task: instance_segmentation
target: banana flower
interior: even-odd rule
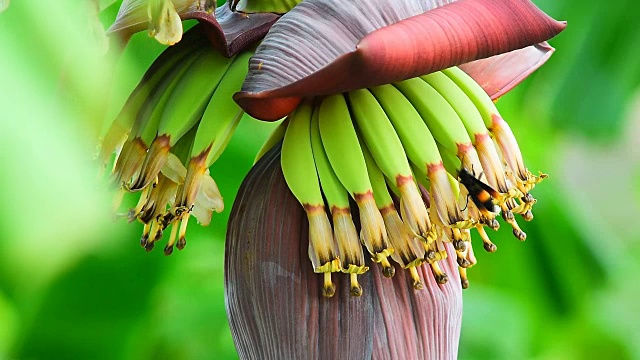
[[[534,176],[524,166],[515,138],[490,101],[480,100],[479,86],[493,101],[506,93],[544,63],[554,51],[545,41],[562,31],[566,24],[552,20],[527,0],[396,1],[357,0],[346,2],[309,0],[299,4],[275,23],[249,62],[250,69],[241,91],[233,97],[249,114],[259,119],[274,120],[287,116],[284,138],[281,166],[274,149],[250,172],[239,194],[229,223],[226,257],[227,298],[230,323],[242,358],[456,358],[461,315],[461,287],[467,287],[466,268],[476,263],[469,241],[469,228],[477,229],[487,251],[496,251],[483,227],[498,228],[494,213],[501,211],[518,239],[526,237],[513,218],[514,211],[531,221],[531,188],[546,175]],[[388,247],[403,257],[369,250],[373,260],[365,265],[381,264],[382,269],[356,280],[358,260],[345,263],[342,229],[337,226],[338,203],[322,172],[319,158],[327,158],[344,191],[352,195],[351,209],[364,231],[367,212],[358,211],[364,192],[349,183],[340,162],[354,166],[359,143],[370,180],[374,184],[372,171],[384,172],[387,185],[406,224],[421,216],[412,213],[410,196],[402,192],[406,177],[386,165],[394,148],[388,138],[395,129],[411,163],[406,175],[415,177],[408,188],[419,187],[430,213],[432,232],[414,225],[407,233],[425,247],[417,250],[414,242],[395,243],[387,221]],[[405,129],[416,111],[397,110],[414,105],[433,136],[442,161],[425,164],[419,153],[412,153],[411,130]],[[333,244],[330,233],[323,244],[314,238],[327,231],[312,222],[314,197],[308,194],[309,182],[317,181],[324,197],[314,198],[333,221]],[[310,117],[312,161],[316,162],[318,176],[297,163],[307,142],[295,140],[294,122],[302,123]],[[447,120],[446,127],[462,121],[470,142],[456,141],[450,148],[445,145],[452,135],[441,129],[429,115]],[[421,100],[436,102],[439,93],[460,117],[429,112]],[[393,280],[386,279],[384,254],[411,272],[399,271]],[[355,147],[335,118],[342,116],[355,127]],[[376,99],[394,126],[377,126]],[[380,191],[370,187],[382,215],[388,207],[374,195],[387,191],[384,180]],[[325,275],[315,279],[304,262],[307,248],[315,271]],[[319,157],[314,144],[314,127],[319,127],[321,148]],[[460,181],[451,192],[445,168]],[[349,278],[336,277],[337,286],[327,279],[335,272],[351,273]],[[478,83],[472,86],[454,66],[458,66]],[[320,295],[336,295],[340,299],[322,299]],[[333,256],[343,263],[330,267]],[[452,201],[437,196],[454,193]],[[472,101],[461,102],[460,93]],[[334,126],[323,130],[323,122]],[[287,183],[295,197],[282,184]],[[360,91],[367,87],[372,95]],[[334,145],[336,136],[343,141]]]
[[[105,138],[101,161],[114,150],[119,154],[112,172],[122,192],[141,192],[139,203],[127,216],[145,223],[141,244],[149,251],[170,224],[172,228],[165,254],[171,254],[176,236],[181,250],[190,213],[206,224],[212,212],[222,209],[222,199],[207,169],[222,152],[243,112],[263,121],[283,120],[260,152],[260,158],[244,182],[234,205],[228,228],[225,256],[225,279],[228,315],[240,358],[280,359],[299,358],[456,358],[462,310],[461,290],[469,285],[465,270],[475,264],[470,231],[477,231],[486,252],[496,251],[484,228],[499,229],[499,213],[519,240],[526,239],[513,214],[530,222],[535,201],[530,191],[547,176],[528,171],[513,133],[493,103],[542,65],[555,50],[545,42],[562,31],[566,24],[551,19],[528,0],[377,0],[233,1],[215,9],[200,1],[130,1],[125,2],[111,31],[124,37],[146,28],[158,41],[177,44],[165,51],[143,79],[156,79],[153,86],[130,99],[131,107]],[[178,19],[198,19],[201,24],[181,38]],[[267,34],[255,50],[249,44]],[[205,35],[219,52],[205,46]]]

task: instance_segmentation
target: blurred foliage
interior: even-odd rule
[[[2,191],[0,225],[4,234],[0,241],[0,358],[23,359],[165,359],[231,359],[236,357],[224,310],[223,281],[224,232],[232,200],[257,151],[273,125],[244,118],[227,151],[211,169],[226,200],[226,209],[206,228],[190,225],[188,249],[165,258],[160,250],[147,254],[137,245],[142,226],[111,221],[108,184],[96,178],[96,165],[91,162],[97,139],[162,47],[142,33],[135,36],[113,70],[113,59],[103,56],[102,38],[91,21],[91,9],[72,1],[49,2],[44,13],[40,1],[13,1],[0,16],[0,85],[0,147],[6,171],[0,172]],[[570,22],[567,30],[551,42],[559,50],[543,68],[498,103],[517,135],[530,168],[548,172],[552,177],[536,189],[536,221],[523,224],[529,240],[520,244],[506,231],[490,234],[500,249],[495,255],[477,251],[479,264],[469,272],[471,287],[465,293],[465,307],[460,354],[461,359],[526,359],[640,358],[640,289],[634,285],[640,257],[638,214],[640,210],[640,33],[636,18],[640,8],[631,0],[604,2],[592,0],[535,0],[538,5],[553,16]],[[119,1],[102,0],[100,20],[104,26],[114,19]]]

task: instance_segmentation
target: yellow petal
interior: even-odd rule
[[[172,2],[168,0],[151,0],[148,7],[149,27],[148,31],[150,36],[154,37],[159,42],[166,45],[173,45],[181,40],[183,31],[180,17],[176,11]]]

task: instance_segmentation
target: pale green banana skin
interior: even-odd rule
[[[214,92],[235,58],[228,59],[211,49],[202,53],[190,67],[186,74],[182,77],[169,98],[159,124],[158,131],[158,136],[169,135],[171,147],[201,118]],[[199,145],[198,139],[195,144]]]
[[[484,123],[482,116],[471,99],[467,95],[455,82],[442,72],[436,72],[419,77],[437,91],[451,106],[458,115],[472,142],[476,134],[489,133]]]
[[[375,201],[379,209],[389,206],[394,206],[394,202],[389,192],[387,185],[387,180],[375,161],[369,150],[362,140],[360,144],[362,150],[367,168],[367,170],[372,187]]]
[[[271,133],[267,139],[263,144],[257,154],[254,160],[254,165],[270,150],[279,144],[283,140],[286,129],[288,125],[288,118],[286,118],[280,122]]]
[[[361,90],[355,90],[348,93],[348,97],[350,102],[350,108],[352,111],[359,130],[365,143],[382,172],[389,178],[395,181],[398,176],[405,177],[411,177],[411,172],[403,146],[393,126],[389,120],[384,110],[371,92],[366,89]]]
[[[312,261],[315,272],[324,273],[339,271],[341,268],[338,253],[330,223],[324,210],[325,208],[315,164],[311,141],[311,120],[313,108],[309,103],[302,103],[290,117],[289,124],[283,140],[281,160],[282,170],[287,184],[294,195],[306,210],[310,225],[309,230],[310,235],[309,248],[309,255]],[[325,291],[327,295],[332,295],[330,287],[325,278]]]
[[[502,152],[504,159],[511,170],[515,173],[518,178],[517,184],[528,203],[534,200],[526,195],[535,185],[548,176],[541,173],[537,176],[531,174],[525,166],[520,149],[513,133],[509,126],[501,117],[494,103],[481,86],[474,81],[470,76],[456,66],[442,71],[446,75],[458,85],[473,102],[481,114],[484,122],[486,126],[492,134]]]
[[[366,90],[355,90],[348,93],[351,109],[365,144],[370,151],[377,164],[387,178],[392,179],[401,194],[400,207],[403,219],[415,234],[427,239],[435,239],[434,230],[430,223],[429,216],[416,185],[402,144],[384,110],[370,91]]]
[[[323,99],[319,111],[319,127],[325,152],[337,177],[343,185],[352,195],[357,194],[363,194],[371,191],[371,186],[367,174],[365,161],[358,143],[357,135],[351,121],[351,116],[345,100],[342,95],[333,95]]]
[[[376,163],[367,147],[361,141],[361,145],[365,159],[371,183],[373,187],[376,204],[382,213],[390,242],[394,249],[391,257],[404,268],[407,269],[418,266],[424,262],[424,258],[425,250],[420,244],[421,237],[415,237],[410,229],[400,218],[397,212],[392,198],[387,187],[384,175]],[[414,278],[414,287],[421,287],[420,278]]]
[[[425,122],[432,136],[446,148],[450,151],[456,154],[458,153],[458,144],[470,144],[471,140],[468,135],[464,126],[456,112],[442,96],[431,86],[419,78],[414,78],[400,82],[394,84],[412,104]]]
[[[490,138],[489,131],[485,125],[482,116],[471,99],[467,95],[455,82],[442,72],[437,72],[420,77],[429,84],[445,98],[457,113],[462,121],[470,138],[475,146],[484,172],[488,181],[489,185],[503,193],[509,193],[509,197],[515,197],[519,193],[514,189],[510,189],[507,185],[502,165],[498,154]]]
[[[342,273],[352,273],[350,291],[352,296],[362,296],[362,289],[357,280],[357,275],[365,273],[369,269],[365,264],[363,252],[355,225],[352,220],[348,193],[335,174],[326,155],[322,142],[319,127],[319,112],[317,107],[312,115],[311,126],[311,142],[316,169],[319,177],[322,191],[330,208],[333,221],[334,235],[338,248],[342,265]]]
[[[322,143],[332,169],[337,177],[356,202],[360,211],[361,229],[360,238],[372,256],[372,261],[380,263],[383,267],[383,274],[388,277],[393,276],[394,269],[386,258],[393,252],[393,248],[389,245],[383,218],[375,204],[372,188],[367,171],[365,162],[344,96],[340,95],[333,95],[324,98],[319,106],[319,126]]]
[[[159,127],[168,102],[176,88],[198,57],[202,54],[202,50],[196,50],[182,61],[178,63],[171,73],[167,76],[151,94],[140,113],[136,121],[137,131],[132,132],[133,136],[141,138],[146,144],[150,144],[158,134]]]
[[[409,159],[421,169],[421,173],[429,177],[431,184],[437,184],[435,188],[426,187],[435,193],[436,207],[442,223],[448,226],[465,227],[470,225],[463,217],[455,202],[448,199],[457,199],[448,181],[442,181],[445,175],[436,170],[441,168],[442,160],[437,145],[424,121],[406,97],[397,89],[391,85],[385,85],[370,89],[386,113],[394,128],[400,138]]]
[[[330,209],[336,208],[343,209],[350,209],[349,194],[335,174],[328,159],[323,146],[319,126],[319,112],[317,107],[313,114],[311,124],[311,141],[316,168],[318,173],[323,194],[324,194]]]
[[[452,152],[458,156],[462,162],[462,166],[471,172],[481,169],[481,165],[479,159],[465,128],[459,116],[443,96],[430,85],[418,77],[400,82],[394,84],[411,102],[424,120],[435,140],[441,144],[448,150]],[[481,178],[485,177],[481,174]]]
[[[370,89],[386,113],[393,126],[394,130],[398,135],[409,159],[421,167],[427,164],[436,164],[442,162],[434,139],[428,128],[413,106],[401,92],[391,85],[384,85],[376,87]]]
[[[245,52],[236,56],[232,63],[217,86],[201,119],[193,148],[193,157],[209,149],[209,154],[207,158],[207,166],[210,166],[220,155],[224,150],[244,113],[242,110],[232,98],[233,94],[239,91],[246,76],[248,71],[248,62],[253,53],[249,52]]]
[[[442,70],[442,73],[448,77],[457,84],[459,88],[463,91],[474,104],[481,115],[487,129],[491,130],[493,125],[492,116],[499,113],[495,105],[491,99],[478,83],[461,69],[457,67],[452,67],[447,69]]]
[[[122,109],[111,125],[101,141],[100,149],[97,158],[100,164],[106,164],[112,152],[122,145],[127,138],[130,132],[136,133],[137,130],[135,126],[138,115],[151,93],[165,77],[171,71],[175,68],[178,63],[184,60],[200,43],[189,37],[186,37],[179,47],[170,48],[166,50],[159,56],[145,73],[136,87],[131,93]]]
[[[286,130],[282,146],[282,150],[281,161],[283,173],[288,186],[294,195],[302,205],[319,206],[324,206],[324,203],[316,170],[311,142],[311,127],[312,107],[308,104],[301,104],[289,118],[289,125]]]

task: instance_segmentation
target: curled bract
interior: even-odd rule
[[[250,115],[263,120],[276,120],[290,113],[304,97],[329,94],[390,83],[422,75],[446,68],[528,47],[552,38],[564,29],[566,23],[553,20],[528,0],[507,0],[498,2],[489,0],[431,1],[415,0],[396,2],[377,0],[331,1],[327,0],[309,0],[301,3],[281,18],[272,28],[250,62],[250,70],[242,89],[234,98]],[[524,69],[510,74],[516,78],[529,70]],[[537,57],[543,61],[547,53],[541,52]],[[514,83],[511,78],[506,84]]]
[[[162,6],[150,6],[159,1],[141,0],[125,0],[121,6],[115,21],[108,30],[109,33],[116,34],[125,41],[134,33],[149,29],[150,35],[155,36],[161,42],[165,44],[172,44],[180,40],[177,36],[178,28],[181,36],[182,28],[181,23],[176,22],[178,16],[180,20],[196,19],[204,26],[205,32],[213,45],[225,55],[229,57],[239,52],[263,37],[274,22],[278,19],[279,15],[270,13],[253,14],[249,15],[233,11],[228,3],[217,7],[215,1],[207,0],[160,0]],[[163,19],[172,20],[158,23]],[[156,11],[150,11],[149,9],[161,9]],[[158,38],[158,34],[163,36]]]

